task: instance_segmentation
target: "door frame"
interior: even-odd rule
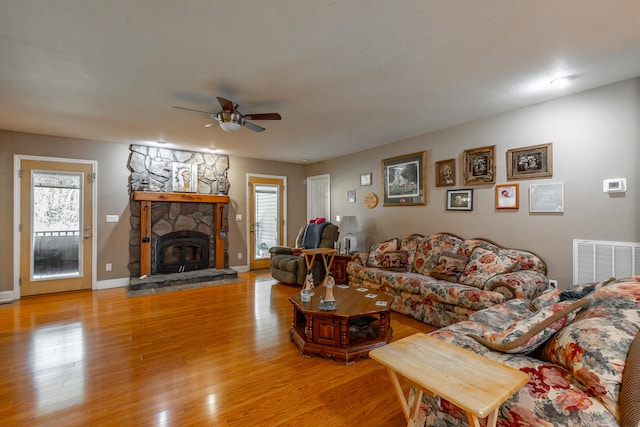
[[[287,229],[288,225],[287,210],[287,176],[274,175],[247,173],[245,185],[246,192],[245,217],[245,231],[246,235],[245,248],[246,246],[245,255],[246,264],[247,271],[250,271],[250,255],[251,245],[250,241],[251,237],[250,233],[250,221],[251,217],[250,206],[251,201],[250,180],[252,178],[257,178],[280,179],[283,181],[283,194],[282,192],[283,208],[282,216],[283,224],[283,241],[286,245],[287,239]]]
[[[97,161],[77,159],[38,156],[14,154],[14,163],[13,178],[14,186],[13,190],[14,194],[13,207],[14,207],[13,234],[14,245],[13,258],[14,262],[13,281],[13,299],[16,300],[20,299],[20,233],[19,229],[20,223],[21,192],[20,185],[20,165],[22,160],[83,164],[90,164],[92,167],[94,178],[91,183],[91,190],[93,194],[92,201],[92,214],[90,219],[91,223],[92,236],[91,283],[91,290],[97,290],[97,242],[98,238],[97,219]]]

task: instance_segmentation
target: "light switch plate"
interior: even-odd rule
[[[238,222],[242,221],[242,214],[236,214],[236,221]]]
[[[115,223],[119,221],[119,215],[106,215],[106,222],[109,223]]]

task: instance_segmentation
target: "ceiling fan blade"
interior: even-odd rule
[[[203,125],[206,128],[210,128],[218,126],[220,124],[219,121],[213,121],[215,122],[210,122]]]
[[[177,106],[173,106],[173,108],[185,110],[190,111],[203,113],[208,115],[215,114],[210,112],[199,110],[183,107]]]
[[[278,113],[265,113],[261,114],[246,114],[243,116],[247,119],[254,120],[281,120],[281,115]]]
[[[234,105],[232,101],[226,99],[221,97],[217,97],[217,99],[224,111],[233,112],[234,110]]]
[[[243,124],[243,126],[255,132],[261,132],[265,130],[267,130],[266,129],[253,123],[249,122],[245,120]]]

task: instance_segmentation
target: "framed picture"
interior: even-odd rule
[[[436,187],[455,186],[456,182],[455,158],[446,160],[436,162]]]
[[[197,181],[198,179],[197,164],[178,163],[174,162],[172,165],[172,190],[175,192],[197,192]]]
[[[465,185],[472,185],[495,184],[495,152],[495,145],[494,145],[464,151],[464,162],[465,166],[464,175],[464,181]]]
[[[551,184],[539,184],[531,185],[529,189],[530,206],[529,211],[532,213],[560,213],[564,212],[564,198],[563,183],[553,183]]]
[[[356,201],[356,190],[354,189],[348,189],[347,192],[347,199],[349,203],[355,203]]]
[[[383,206],[395,206],[426,205],[426,188],[425,175],[426,151],[406,155],[382,160],[382,165],[383,189],[384,193],[383,200]]]
[[[460,189],[456,190],[447,190],[446,199],[446,209],[450,211],[472,211],[473,207],[473,189]]]
[[[495,205],[496,209],[519,209],[519,184],[515,183],[516,184],[504,184],[496,185],[495,190]]]
[[[364,173],[360,175],[360,186],[371,186],[372,184],[372,173]]]
[[[507,172],[507,180],[547,177],[552,177],[552,143],[543,144],[508,150],[506,154]]]

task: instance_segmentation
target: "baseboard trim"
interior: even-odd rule
[[[118,278],[116,279],[112,279],[97,281],[96,285],[95,290],[112,289],[110,288],[127,287],[130,282],[130,278]]]
[[[0,291],[0,304],[11,303],[13,302],[14,298],[13,299],[14,293],[13,291]]]

